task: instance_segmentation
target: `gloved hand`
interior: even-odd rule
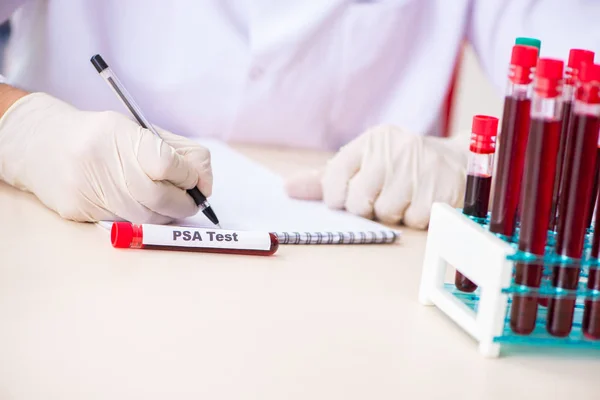
[[[48,207],[67,219],[78,221],[125,220],[140,223],[166,223],[176,218],[182,218],[198,213],[198,208],[185,190],[197,186],[206,196],[210,196],[212,188],[212,174],[209,151],[192,141],[157,128],[165,142],[120,113],[112,112],[84,112],[45,93],[32,93],[16,101],[0,120],[0,179],[22,190],[32,192]]]
[[[323,200],[330,208],[343,209],[366,218],[374,218],[388,224],[395,224],[402,222],[409,227],[424,229],[428,226],[431,207],[434,202],[443,202],[456,207],[463,207],[466,172],[469,150],[470,131],[451,138],[425,137],[414,135],[398,127],[381,125],[371,128],[341,149],[327,164],[324,170],[312,171],[294,176],[286,182],[287,194],[294,198],[310,200]]]

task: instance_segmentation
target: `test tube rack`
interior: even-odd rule
[[[598,268],[598,263],[594,266],[588,262],[586,269],[581,271],[579,288],[568,295],[577,297],[572,332],[566,337],[555,337],[546,332],[546,308],[539,305],[535,329],[530,335],[519,335],[511,331],[509,322],[512,299],[515,293],[525,294],[528,289],[513,282],[516,261],[523,260],[523,255],[518,250],[514,240],[499,237],[488,230],[486,221],[474,219],[463,214],[461,210],[442,203],[435,203],[432,207],[419,293],[419,301],[424,305],[434,305],[477,341],[480,354],[486,358],[500,357],[502,346],[513,345],[600,349],[600,340],[592,340],[585,337],[581,330],[584,299],[600,300],[600,293],[585,289],[589,268]],[[479,287],[474,293],[460,292],[453,283],[446,282],[448,266],[454,267]],[[548,277],[552,269],[545,265],[544,276],[546,282],[535,292],[538,297],[555,297],[560,290],[550,288]],[[551,254],[553,237],[549,237],[547,252]]]

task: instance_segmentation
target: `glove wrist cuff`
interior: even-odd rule
[[[29,190],[27,182],[27,166],[28,162],[27,151],[31,142],[36,139],[31,137],[36,131],[35,127],[38,123],[36,115],[36,111],[44,109],[44,105],[36,105],[35,101],[44,96],[49,96],[42,93],[29,93],[17,98],[14,102],[4,113],[0,119],[0,179],[5,182],[22,190]]]

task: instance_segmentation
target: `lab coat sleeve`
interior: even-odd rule
[[[0,23],[2,23],[9,19],[16,9],[25,3],[28,0],[0,0]]]
[[[472,0],[467,38],[474,49],[485,72],[499,90],[504,91],[512,47],[516,37],[523,36],[541,39],[540,56],[560,59],[566,62],[570,48],[581,48],[596,51],[596,63],[600,58],[600,1],[584,0]]]

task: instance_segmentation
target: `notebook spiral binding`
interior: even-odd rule
[[[340,232],[342,231],[322,232],[274,232],[281,244],[386,244],[394,242],[398,237],[398,233],[392,230],[382,230],[380,231]]]

